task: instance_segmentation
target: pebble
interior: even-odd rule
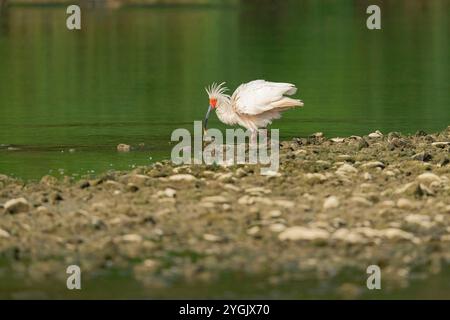
[[[365,206],[368,207],[372,206],[373,204],[372,202],[363,197],[357,196],[355,196],[351,198],[350,201],[359,205]]]
[[[401,209],[413,209],[417,206],[411,200],[403,198],[400,198],[397,202],[397,207]]]
[[[230,202],[228,201],[230,200],[223,196],[211,196],[207,197],[203,197],[201,201],[203,202],[218,203],[220,204]]]
[[[321,183],[327,180],[326,176],[324,174],[316,173],[307,173],[306,175],[305,173],[305,178],[308,182],[312,184]]]
[[[386,168],[385,167],[384,163],[383,163],[379,161],[369,161],[371,162],[367,162],[361,165],[362,168],[376,168],[378,167],[384,169],[382,168]]]
[[[4,204],[4,207],[6,211],[12,214],[17,213],[28,212],[30,208],[30,206],[28,202],[25,198],[21,197],[22,198],[12,199],[8,201]]]
[[[279,234],[278,238],[283,241],[289,240],[293,241],[304,240],[310,241],[319,240],[325,240],[329,238],[329,232],[323,229],[317,228],[309,228],[298,226],[294,226],[286,229]]]
[[[195,181],[196,179],[196,177],[190,174],[177,174],[169,177],[169,180],[172,181]]]
[[[204,234],[203,237],[204,240],[211,242],[217,242],[221,240],[221,237],[217,236],[218,235],[208,234]]]
[[[377,130],[374,132],[369,134],[368,136],[371,138],[379,138],[383,137],[383,134],[378,130]]]
[[[339,207],[340,203],[338,198],[335,196],[331,196],[327,198],[326,198],[323,204],[323,207],[325,210]]]
[[[358,233],[344,228],[341,228],[333,233],[332,238],[333,239],[353,244],[360,243],[362,243],[366,241],[364,237]]]
[[[286,226],[284,224],[280,223],[274,223],[269,226],[269,230],[272,232],[277,233],[279,233],[285,230],[286,228]]]
[[[418,176],[417,179],[418,181],[424,183],[429,184],[433,182],[439,182],[441,181],[440,177],[435,174],[427,172],[428,173],[424,173]]]
[[[137,234],[125,234],[127,235],[123,235],[121,239],[125,242],[142,242],[143,239],[142,236],[141,236]]]
[[[450,142],[433,142],[432,145],[433,146],[440,148],[445,148],[446,146],[450,146]]]
[[[405,217],[405,221],[409,223],[419,225],[419,226],[424,228],[427,229],[431,228],[434,224],[430,221],[430,217],[426,215],[418,214],[411,214]]]
[[[414,160],[425,162],[432,160],[432,156],[428,153],[424,152],[420,152],[412,156],[411,158]]]
[[[177,191],[174,189],[170,188],[166,188],[164,191],[165,196],[169,197],[170,198],[174,198],[176,195]]]
[[[122,152],[129,152],[131,150],[131,146],[126,144],[121,144],[117,145],[117,151]]]
[[[5,230],[0,228],[0,238],[9,238],[10,236],[9,232],[8,232]]]
[[[337,169],[336,173],[339,174],[349,174],[356,173],[359,171],[356,168],[349,164],[343,164]]]
[[[247,234],[253,236],[258,234],[260,230],[260,227],[256,226],[254,226],[252,227],[247,230]]]

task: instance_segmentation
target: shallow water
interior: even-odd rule
[[[449,1],[387,1],[382,6],[382,31],[370,31],[365,27],[367,3],[351,1],[285,1],[274,4],[249,1],[242,5],[121,8],[117,10],[87,9],[82,12],[82,31],[72,32],[65,28],[65,7],[12,6],[0,12],[0,144],[0,172],[26,179],[36,179],[45,174],[63,175],[97,173],[111,168],[124,169],[170,157],[170,134],[175,128],[184,127],[192,130],[193,120],[202,120],[208,103],[204,87],[214,81],[226,81],[231,89],[243,82],[259,78],[296,83],[299,88],[299,95],[305,102],[305,108],[287,112],[282,119],[275,122],[272,128],[279,128],[281,137],[306,136],[319,130],[330,136],[365,134],[375,129],[413,133],[418,130],[438,131],[450,124],[449,56]],[[127,154],[116,153],[116,146],[119,142],[133,145],[137,150]],[[210,126],[224,128],[213,115]]]

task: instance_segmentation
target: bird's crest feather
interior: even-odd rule
[[[211,97],[216,97],[220,95],[223,95],[228,89],[229,88],[225,87],[224,88],[225,82],[223,82],[219,84],[214,83],[210,86],[205,88],[206,91],[210,98]]]

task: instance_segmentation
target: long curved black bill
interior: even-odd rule
[[[204,123],[204,128],[203,126],[204,132],[206,135],[207,127],[207,126],[209,115],[211,111],[212,107],[210,105],[205,116]]]

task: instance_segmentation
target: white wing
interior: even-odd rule
[[[297,106],[303,106],[303,102],[300,100],[293,99],[283,96],[286,95],[291,95],[296,93],[297,89],[294,84],[286,83],[269,82],[264,80],[256,80],[240,85],[233,94],[231,98],[231,102],[236,112],[241,114],[254,115],[260,114],[267,111],[279,108],[281,110]]]

